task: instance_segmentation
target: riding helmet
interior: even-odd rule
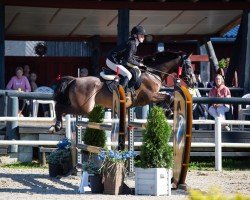
[[[138,25],[138,26],[133,27],[131,31],[131,35],[133,36],[134,35],[147,35],[145,30],[144,27]]]

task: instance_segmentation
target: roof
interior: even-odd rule
[[[223,35],[223,37],[228,38],[236,38],[239,30],[240,25],[238,25],[234,27],[229,31]]]
[[[163,38],[167,39],[171,36],[178,36],[194,38],[197,36],[217,36],[224,33],[230,25],[239,23],[242,15],[241,5],[243,1],[237,1],[234,7],[239,9],[231,9],[234,2],[226,4],[222,7],[215,2],[201,1],[190,1],[184,1],[181,4],[165,2],[144,2],[144,3],[129,1],[124,4],[124,1],[82,1],[86,4],[77,3],[78,1],[72,0],[70,5],[67,0],[61,1],[57,1],[62,3],[53,4],[52,1],[34,1],[24,0],[19,3],[15,1],[6,0],[5,13],[5,29],[6,39],[22,39],[41,40],[65,39],[70,40],[76,38],[80,39],[87,38],[94,35],[100,35],[103,37],[113,37],[117,35],[118,12],[117,8],[122,5],[129,5],[126,7],[131,7],[130,14],[130,29],[134,26],[139,24],[145,27],[148,33],[159,38]],[[202,2],[206,3],[207,7],[202,7]],[[75,9],[76,5],[80,5],[78,9]],[[245,7],[250,7],[248,2]],[[152,10],[150,10],[149,5],[152,5]],[[214,10],[210,5],[215,5]],[[157,7],[153,4],[161,5]],[[209,11],[204,9],[209,7]],[[198,11],[197,7],[202,9]]]

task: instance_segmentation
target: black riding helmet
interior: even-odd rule
[[[131,36],[136,35],[147,35],[145,30],[144,27],[138,25],[138,26],[133,27],[131,31]]]

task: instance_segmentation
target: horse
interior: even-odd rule
[[[147,66],[146,70],[141,70],[140,82],[133,95],[130,91],[127,95],[128,97],[126,101],[126,108],[146,105],[150,103],[158,103],[163,101],[170,103],[173,99],[172,95],[160,92],[160,90],[162,83],[169,74],[177,71],[179,66],[183,68],[181,78],[192,88],[196,81],[189,56],[182,52],[163,51],[165,52],[160,52],[144,57],[143,60],[144,65]],[[51,131],[59,131],[62,127],[62,115],[67,114],[71,114],[84,115],[90,112],[94,107],[96,103],[106,108],[112,108],[112,94],[102,78],[92,76],[77,78],[71,76],[67,76],[62,78],[58,83],[54,93],[54,99],[56,103],[55,109],[56,113],[56,122]]]

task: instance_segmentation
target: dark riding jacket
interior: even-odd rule
[[[118,64],[120,64],[126,67],[126,66],[131,65],[139,66],[140,64],[139,60],[138,59],[135,55],[137,51],[137,47],[135,38],[129,38],[129,40],[127,42],[120,45],[119,45],[109,52],[107,58],[112,62]]]

